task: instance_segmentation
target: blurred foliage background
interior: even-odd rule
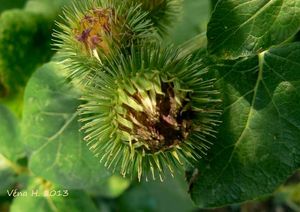
[[[0,0],[0,106],[3,111],[0,115],[0,136],[4,136],[6,128],[1,123],[1,119],[5,119],[6,108],[12,111],[17,120],[21,118],[23,95],[24,88],[31,75],[38,67],[50,60],[55,53],[51,47],[51,35],[55,26],[55,20],[59,18],[62,7],[71,1],[67,0]],[[85,198],[91,198],[91,205],[81,205],[83,211],[116,211],[133,212],[137,211],[156,212],[175,211],[173,212],[205,211],[300,211],[300,171],[287,181],[273,196],[240,205],[234,205],[212,210],[199,209],[195,207],[188,194],[189,189],[185,182],[184,173],[180,173],[174,178],[170,178],[164,182],[133,182],[114,175],[97,188],[86,191],[78,191],[73,194],[80,201]],[[30,185],[34,185],[26,168],[26,160],[24,150],[20,145],[12,143],[12,155],[19,155],[15,160],[9,160],[7,155],[0,157],[0,212],[11,211],[54,211],[42,200],[27,198],[14,198],[9,196],[6,191],[15,188],[22,189]],[[210,14],[217,0],[184,0],[182,13],[178,15],[178,20],[174,20],[175,26],[170,30],[170,34],[166,39],[171,41],[178,45],[201,33],[205,33]],[[61,211],[77,211],[78,208],[73,210],[65,205]]]

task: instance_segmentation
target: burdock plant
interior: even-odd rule
[[[193,163],[205,155],[211,144],[211,137],[215,137],[220,112],[217,107],[220,102],[217,97],[218,92],[213,85],[213,80],[205,76],[207,70],[200,59],[190,54],[179,54],[185,49],[163,45],[161,39],[177,10],[177,1],[170,0],[148,1],[137,0],[117,1],[90,1],[78,2],[65,11],[64,22],[59,24],[63,32],[55,32],[60,58],[67,67],[69,77],[84,85],[82,92],[82,104],[79,108],[80,120],[83,124],[84,139],[97,158],[113,171],[118,171],[124,176],[128,175],[137,176],[139,181],[144,175],[147,181],[149,177],[162,179],[166,170],[173,172],[187,163]]]

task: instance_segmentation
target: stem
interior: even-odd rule
[[[21,166],[11,161],[4,157],[1,157],[1,160],[2,158],[5,162],[15,173],[19,175],[25,173],[29,173],[29,171],[27,167]]]

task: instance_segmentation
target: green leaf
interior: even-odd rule
[[[5,197],[9,199],[10,198],[8,195],[7,191],[9,191],[14,188],[18,187],[20,189],[27,187],[29,176],[27,172],[21,172],[26,170],[16,164],[14,164],[9,161],[4,157],[0,154],[0,196]],[[0,206],[1,206],[1,199],[0,201]],[[2,211],[1,208],[2,207],[0,207],[0,211]]]
[[[17,179],[15,174],[13,170],[9,168],[5,168],[1,167],[1,163],[0,166],[0,195],[2,196],[6,196],[7,194],[7,190],[11,189],[13,186],[13,185],[17,183]]]
[[[261,53],[258,57],[233,61],[227,61],[214,67],[218,72],[220,78],[218,82],[219,89],[223,91],[224,107],[223,122],[217,140],[210,152],[209,161],[203,161],[198,168],[200,174],[195,176],[190,180],[191,190],[191,195],[196,204],[201,207],[218,207],[223,205],[241,202],[270,194],[292,174],[300,167],[300,65],[299,61],[300,55],[300,43],[293,43],[285,46]]]
[[[50,43],[52,23],[51,23],[42,16],[21,10],[16,9],[7,11],[1,14],[0,21],[0,99],[10,96],[14,96],[24,88],[27,81],[32,73],[38,65],[49,59],[52,53],[50,49]]]
[[[113,175],[104,183],[97,187],[92,188],[87,191],[94,196],[99,196],[107,198],[116,198],[122,194],[127,190],[130,185],[130,180],[126,178],[122,177],[118,175]]]
[[[20,140],[20,132],[18,120],[16,118],[7,108],[1,105],[0,106],[0,154],[4,155],[6,158],[14,162],[24,156],[24,150],[22,142]]]
[[[300,41],[300,31],[296,34],[295,39],[295,41]]]
[[[209,0],[201,0],[197,1],[193,0],[187,0],[183,1],[183,14],[178,14],[179,22],[175,25],[173,30],[170,30],[170,34],[171,40],[177,44],[183,43],[187,40],[192,38],[202,32],[206,31],[206,26],[209,20],[210,12],[210,4]]]
[[[46,16],[51,19],[55,19],[61,11],[65,5],[66,5],[73,1],[71,0],[28,0],[25,6],[24,10],[27,11],[32,12],[37,14],[41,14]]]
[[[245,56],[248,56],[267,49],[274,45],[280,44],[297,33],[300,28],[300,1],[296,0],[220,0],[215,8],[208,26],[208,50],[210,54],[213,54],[223,58],[228,58],[232,59]]]
[[[92,187],[99,184],[105,180],[109,175],[105,168],[99,163],[100,159],[93,156],[93,153],[89,151],[86,144],[83,141],[81,133],[79,131],[80,126],[77,115],[77,108],[80,102],[78,99],[79,95],[70,85],[66,83],[63,74],[63,67],[53,62],[51,62],[38,69],[29,82],[25,90],[24,111],[22,123],[22,131],[25,143],[28,147],[31,154],[29,162],[29,166],[35,175],[41,176],[49,180],[66,187],[75,188],[79,188]]]
[[[66,211],[79,212],[85,211],[94,212],[98,211],[95,205],[89,196],[85,192],[81,191],[72,190],[68,190],[55,186],[50,185],[43,181],[39,179],[33,179],[31,183],[26,190],[22,191],[17,191],[22,192],[23,196],[18,196],[14,199],[10,209],[11,212],[30,212],[34,211],[41,212],[62,212]]]
[[[6,162],[5,157],[4,159],[2,155],[0,155],[0,196],[6,196],[7,194],[7,190],[11,188],[17,181],[17,177],[14,171]]]
[[[218,1],[219,0],[210,0],[211,4],[211,8],[214,9]]]
[[[170,177],[163,182],[157,181],[143,182],[135,184],[135,185],[121,196],[118,200],[118,211],[126,212],[139,211],[155,212],[176,211],[180,211],[185,212],[190,211],[194,211],[196,208],[187,193],[187,189],[184,185],[184,181],[183,177],[178,175],[173,178]]]
[[[26,1],[26,0],[1,0],[0,11],[0,13],[5,10],[11,9],[14,8],[22,8],[24,5]]]

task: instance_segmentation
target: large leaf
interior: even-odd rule
[[[63,7],[72,2],[72,0],[28,0],[26,3],[25,7],[24,9],[31,12],[44,15],[52,19],[56,18],[63,8]]]
[[[0,106],[0,154],[2,154],[8,159],[15,162],[16,161],[23,156],[23,146],[21,141],[20,140],[20,133],[19,124],[15,116],[5,107],[1,105]]]
[[[193,212],[196,208],[187,193],[187,189],[184,185],[184,179],[180,176],[175,176],[175,178],[169,178],[162,182],[158,181],[144,182],[138,183],[131,188],[118,199],[118,205],[117,203],[118,210],[116,211],[129,212],[137,211],[156,212],[176,211],[181,212]]]
[[[58,187],[50,185],[43,181],[39,179],[33,179],[31,183],[25,191],[21,191],[23,195],[18,196],[14,199],[10,209],[11,212],[30,212],[34,211],[39,212],[62,212],[66,211],[79,212],[86,211],[93,212],[97,212],[96,206],[91,199],[85,192],[73,190],[68,190]],[[8,191],[12,192],[13,190]]]
[[[0,9],[0,13],[5,10],[11,9],[14,8],[22,8],[26,2],[26,0],[1,0]]]
[[[13,169],[7,163],[6,159],[1,155],[0,156],[0,196],[6,196],[7,194],[7,190],[11,189],[17,181],[17,176]]]
[[[1,14],[0,23],[0,99],[9,96],[14,96],[18,91],[22,90],[30,76],[37,66],[49,59],[52,53],[50,49],[50,43],[52,23],[42,16],[21,10],[8,10]]]
[[[210,161],[204,161],[198,166],[199,173],[191,178],[191,195],[194,201],[201,207],[215,207],[244,201],[262,196],[268,195],[287,179],[300,165],[300,61],[300,43],[294,43],[276,49],[272,49],[252,58],[226,62],[215,67],[220,77],[218,84],[224,95],[224,101],[225,111],[223,117],[223,122],[216,143],[210,152]]]
[[[182,14],[178,14],[178,18],[179,20],[171,31],[170,34],[171,40],[177,44],[179,44],[185,41],[202,32],[206,31],[206,27],[209,20],[210,12],[210,4],[209,0],[201,0],[197,1],[193,0],[186,0],[184,1],[183,2],[183,10]]]
[[[300,0],[220,0],[217,5],[214,11],[208,26],[208,49],[211,54],[215,54],[224,58],[235,58],[243,56],[247,56],[267,49],[271,46],[281,43],[295,34],[300,28]]]
[[[30,169],[36,174],[63,186],[73,188],[91,187],[100,183],[108,177],[107,170],[99,163],[100,159],[93,156],[83,141],[81,133],[79,132],[80,126],[77,118],[77,108],[80,103],[78,99],[79,95],[70,85],[66,83],[62,75],[63,71],[62,67],[52,62],[45,65],[36,72],[30,80],[25,90],[24,115],[22,123],[22,127],[24,140],[31,153],[29,164]]]
[[[214,9],[218,1],[219,0],[210,0],[211,4],[211,8],[213,8]]]
[[[104,183],[97,187],[94,187],[88,190],[88,193],[92,194],[93,196],[97,196],[107,198],[116,198],[122,194],[127,190],[130,185],[130,179],[124,178],[121,176],[117,175],[113,175]]]

